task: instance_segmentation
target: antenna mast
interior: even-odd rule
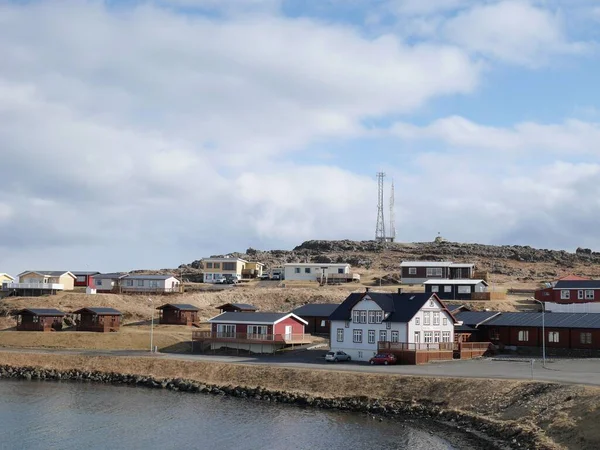
[[[396,237],[395,218],[394,205],[395,201],[394,196],[394,183],[392,178],[391,190],[390,195],[389,206],[390,212],[389,210],[390,218],[390,227],[389,232],[390,230],[389,241],[394,242]]]
[[[386,240],[385,226],[384,213],[384,200],[383,181],[385,176],[385,172],[377,172],[378,184],[378,205],[376,230],[375,239],[377,241],[385,242]]]

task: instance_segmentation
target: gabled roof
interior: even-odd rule
[[[72,271],[71,273],[76,276],[88,276],[100,274],[100,272],[96,271]]]
[[[450,267],[452,264],[452,262],[446,261],[402,261],[399,267]]]
[[[16,315],[20,315],[27,314],[39,316],[63,316],[66,314],[58,309],[50,308],[27,308],[17,311]]]
[[[248,261],[241,258],[237,258],[231,257],[232,258],[220,257],[211,258],[213,257],[210,258],[204,258],[200,261],[203,262],[241,262],[248,263]]]
[[[409,322],[424,305],[433,297],[441,306],[445,310],[449,313],[453,320],[456,320],[447,309],[442,301],[435,294],[429,293],[402,293],[364,292],[362,293],[353,293],[333,312],[329,318],[331,320],[340,320],[344,321],[351,320],[351,312],[355,305],[364,298],[368,297],[378,305],[388,315],[384,318],[384,322],[401,322],[405,323]]]
[[[586,280],[590,280],[590,278],[588,277],[584,277],[572,274],[568,275],[567,275],[556,280],[557,281],[567,281]]]
[[[600,329],[600,314],[596,313],[567,313],[547,312],[544,316],[545,328],[583,328]],[[487,326],[493,326],[532,327],[542,327],[542,313],[538,312],[527,313],[523,312],[509,312],[500,314],[484,324]]]
[[[240,303],[226,303],[215,308],[218,309],[223,309],[227,307],[231,307],[235,309],[239,309],[241,311],[256,311],[257,309],[256,307],[250,304]]]
[[[445,303],[445,304],[447,308],[450,312],[456,316],[456,314],[460,311],[471,311],[470,308],[465,305],[457,305],[453,304],[451,305],[446,302]]]
[[[73,312],[73,314],[80,314],[84,313],[89,312],[99,315],[121,315],[123,314],[119,311],[113,308],[105,307],[94,307],[90,308],[82,308],[78,310]]]
[[[488,283],[482,279],[430,279],[422,283],[424,285],[475,285],[481,283],[488,287]]]
[[[74,274],[69,271],[55,271],[33,270],[29,270],[23,272],[18,275],[19,277],[26,274],[31,273],[33,273],[44,276],[57,277],[59,277],[63,275],[68,274],[74,278],[76,278]]]
[[[282,266],[287,267],[292,267],[296,266],[303,267],[343,267],[350,266],[350,264],[348,263],[286,263]]]
[[[158,307],[155,309],[161,310],[170,308],[188,311],[199,311],[199,308],[194,306],[190,304],[165,304],[163,305]]]
[[[124,272],[119,272],[117,273],[111,273],[97,274],[92,277],[95,279],[119,279],[123,278],[128,274]]]
[[[309,324],[305,320],[292,313],[259,312],[248,314],[236,312],[226,312],[207,320],[211,323],[241,323],[265,325],[274,325],[279,322],[290,317],[294,318],[305,325]]]
[[[454,313],[457,320],[462,322],[465,326],[477,327],[482,324],[487,322],[502,313],[495,311],[460,311]]]
[[[165,280],[170,278],[174,278],[174,276],[172,275],[156,275],[136,274],[128,274],[122,278],[126,278],[138,280]]]
[[[13,277],[10,275],[6,273],[0,273],[0,277],[3,276],[8,278],[14,281],[14,277]]]
[[[304,305],[292,311],[296,315],[302,317],[319,317],[328,318],[341,304],[329,304],[331,303],[321,304],[314,303]]]
[[[563,289],[600,289],[600,280],[591,280],[560,280],[555,283],[554,289],[558,290]]]

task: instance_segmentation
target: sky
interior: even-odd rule
[[[394,180],[397,241],[431,241],[439,234],[452,241],[518,245],[571,250],[580,246],[600,250],[600,57],[600,2],[593,0],[75,0],[0,0],[0,271],[15,274],[25,270],[89,270],[108,271],[174,267],[209,255],[254,249],[290,249],[308,239],[374,239],[377,213],[377,171],[385,172],[386,200]]]

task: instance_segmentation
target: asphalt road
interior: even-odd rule
[[[531,360],[492,359],[441,362],[418,366],[399,365],[395,366],[371,366],[365,363],[349,362],[328,363],[323,360],[324,351],[298,351],[282,355],[266,356],[240,356],[152,353],[140,351],[116,350],[65,350],[25,349],[0,349],[0,352],[70,354],[96,356],[106,356],[147,357],[193,361],[210,361],[240,364],[253,364],[319,370],[331,370],[376,373],[390,373],[406,375],[441,377],[535,380],[575,384],[600,385],[600,359],[563,359],[549,360],[544,368],[541,360],[536,359],[532,367]],[[2,359],[0,354],[0,365]]]

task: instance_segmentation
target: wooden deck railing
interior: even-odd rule
[[[454,351],[454,342],[424,343],[403,343],[397,342],[379,341],[378,344],[378,351],[436,351],[443,350]]]
[[[197,341],[206,341],[210,340],[215,341],[240,342],[252,342],[267,343],[272,342],[289,344],[296,343],[311,343],[310,335],[302,334],[264,334],[242,333],[223,332],[201,331],[192,331],[192,340]]]

